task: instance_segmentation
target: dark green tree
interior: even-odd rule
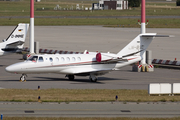
[[[141,4],[140,0],[128,0],[128,3],[129,7],[140,7],[140,2]]]
[[[180,0],[177,0],[176,3],[177,6],[180,6]]]

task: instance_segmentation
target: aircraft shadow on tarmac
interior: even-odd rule
[[[36,77],[34,78],[42,79],[44,80],[31,80],[34,81],[68,81],[75,82],[92,83],[100,84],[104,84],[103,81],[119,80],[126,80],[124,79],[118,79],[114,78],[102,77],[98,77],[98,78],[97,82],[92,82],[88,79],[78,79],[70,80],[66,78],[59,78],[45,77]],[[74,83],[72,84],[77,84],[75,83]],[[28,81],[30,81],[29,79]]]
[[[61,81],[59,82],[63,81],[78,82],[76,83],[71,83],[73,84],[84,83],[88,83],[101,84],[105,84],[104,81],[113,81],[111,80],[115,81],[114,80],[118,81],[125,80],[130,80],[128,79],[123,79],[117,78],[119,79],[115,78],[103,77],[98,77],[98,78],[97,82],[92,82],[87,78],[81,79],[77,79],[77,78],[73,80],[70,80],[66,78],[62,78],[48,77],[32,77],[30,78],[31,77],[27,78],[27,83],[28,81],[31,82],[37,82],[42,81],[40,82],[45,81],[43,82],[48,81]],[[4,81],[4,82],[8,81],[11,82],[15,82],[15,81],[19,82],[19,79],[14,78],[16,79],[6,80],[0,80],[0,81]]]

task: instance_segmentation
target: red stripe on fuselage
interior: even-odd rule
[[[131,58],[127,60],[132,60],[138,58],[136,57],[137,58]]]

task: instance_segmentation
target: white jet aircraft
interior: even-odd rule
[[[26,74],[45,73],[52,73],[65,74],[70,80],[74,80],[74,76],[89,76],[89,78],[92,82],[96,82],[97,81],[97,77],[96,76],[105,74],[113,70],[119,70],[121,67],[135,63],[141,60],[142,58],[143,53],[144,53],[151,42],[156,35],[156,33],[146,33],[144,34],[140,34],[134,39],[126,46],[120,51],[116,54],[110,53],[105,53],[89,52],[85,51],[84,54],[48,54],[40,55],[42,54],[32,56],[27,60],[23,62],[16,63],[7,67],[6,66],[6,71],[11,73],[22,74],[21,78],[20,76],[20,81],[25,81],[26,79]]]
[[[9,38],[2,40],[4,41],[0,43],[0,56],[10,54],[10,53],[21,52],[22,47],[23,48],[25,40],[29,26],[29,24],[19,23],[16,27],[8,37]]]

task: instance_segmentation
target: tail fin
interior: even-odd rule
[[[147,33],[143,34],[140,34],[134,39],[126,46],[119,52],[117,54],[118,56],[127,57],[125,56],[135,55],[142,56],[143,54],[146,50],[155,36],[156,36],[156,33]]]
[[[4,39],[5,45],[6,43],[5,49],[15,49],[13,48],[19,49],[23,48],[23,47],[27,33],[29,26],[29,24],[21,23],[20,22],[8,37],[5,41]]]

